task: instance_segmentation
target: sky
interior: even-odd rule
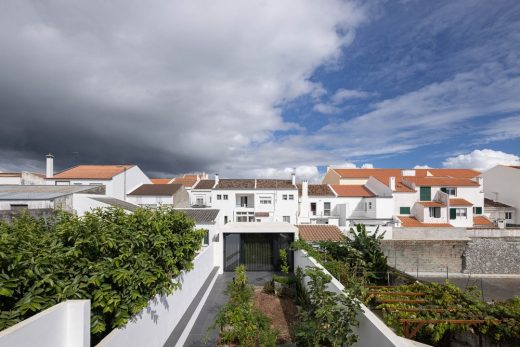
[[[299,177],[318,181],[327,165],[342,167],[468,167],[483,170],[498,164],[520,164],[520,1],[504,1],[436,1],[250,0],[195,1],[159,0],[143,1],[3,0],[0,5],[0,171],[43,171],[47,152],[55,155],[55,168],[59,170],[78,164],[136,164],[154,178],[196,171],[220,173],[222,177],[288,177],[294,168]]]

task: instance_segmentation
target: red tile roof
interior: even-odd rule
[[[341,231],[337,226],[324,224],[308,224],[304,225],[295,225],[298,229],[300,238],[308,242],[331,241],[341,241],[344,237],[341,232]]]
[[[173,179],[169,178],[153,178],[149,179],[151,180],[153,184],[167,184]]]
[[[194,175],[188,175],[184,177],[177,177],[173,179],[173,182],[176,183],[184,185],[186,187],[190,188],[194,186],[197,182],[197,177],[191,177]]]
[[[331,185],[331,187],[336,193],[338,197],[373,197],[376,195],[368,189],[363,185]]]
[[[440,177],[410,177],[408,176],[403,178],[408,181],[414,183],[418,186],[446,186],[450,187],[469,186],[473,186],[478,187],[479,183],[467,178],[462,178]]]
[[[494,223],[484,216],[474,216],[473,218],[473,222],[474,226],[487,226],[491,227],[494,226]]]
[[[115,176],[133,167],[135,165],[79,165],[63,171],[56,174],[51,178],[55,179],[91,179],[110,180]]]
[[[472,206],[474,205],[470,202],[464,199],[460,198],[451,198],[453,199],[449,199],[449,202],[450,206]]]
[[[180,184],[143,184],[128,194],[132,196],[172,196],[183,186]]]
[[[425,223],[418,221],[415,217],[409,216],[398,216],[399,220],[400,220],[403,227],[453,227],[451,224],[447,223]]]
[[[201,180],[191,189],[205,189],[205,190],[213,188],[215,184],[215,180]]]
[[[512,206],[496,201],[486,198],[484,200],[484,206],[486,207],[505,208],[512,208]]]
[[[308,187],[308,195],[311,196],[335,196],[334,193],[327,184],[309,184]],[[299,196],[303,195],[302,194],[302,184],[297,184],[297,185],[299,192]]]
[[[443,203],[435,201],[421,201],[416,203],[420,204],[425,207],[443,207],[447,206],[443,204]]]

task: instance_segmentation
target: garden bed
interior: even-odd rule
[[[264,292],[262,287],[255,287],[253,301],[255,306],[265,314],[271,321],[271,327],[278,331],[278,341],[276,342],[283,344],[292,342],[292,335],[294,323],[297,321],[298,308],[292,299],[287,297],[278,297],[272,294],[268,294]]]

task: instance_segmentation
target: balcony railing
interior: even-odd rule
[[[236,204],[236,207],[239,208],[254,208],[254,204]]]

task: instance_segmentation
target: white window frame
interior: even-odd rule
[[[294,200],[294,196],[295,195],[291,194],[287,197],[289,197],[289,200]]]
[[[441,208],[439,207],[429,207],[429,214],[430,218],[441,218]],[[435,216],[435,211],[438,211],[438,216]]]
[[[288,198],[287,194],[283,194],[282,196],[282,200],[288,200]]]
[[[330,216],[331,214],[331,202],[324,202],[323,207],[323,215],[326,216]],[[326,207],[327,205],[328,203],[328,208]]]
[[[449,196],[457,196],[457,188],[455,187],[444,187],[446,191],[445,193]],[[450,190],[454,191],[453,192],[453,194],[450,193]]]
[[[290,216],[283,216],[283,222],[289,223],[290,225]]]
[[[467,208],[456,208],[456,218],[459,219],[467,219]]]
[[[228,194],[224,194],[223,196],[223,200],[228,200]]]
[[[216,198],[217,196],[217,200],[222,200],[222,195],[221,194],[217,194]]]

